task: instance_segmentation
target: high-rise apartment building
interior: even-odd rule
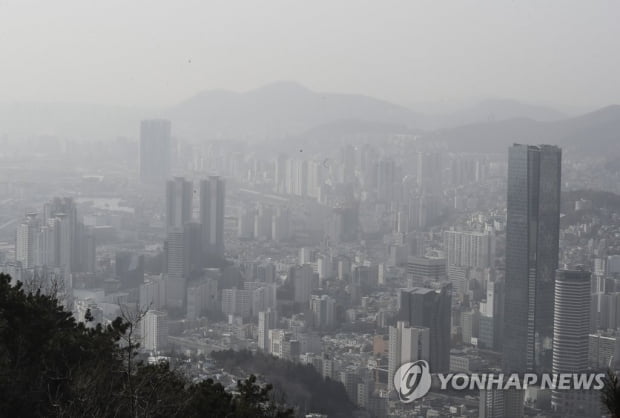
[[[325,330],[330,329],[334,326],[335,320],[335,310],[336,300],[326,295],[319,296],[313,295],[310,301],[310,309],[312,313],[313,321],[315,328]]]
[[[304,306],[308,306],[308,305],[312,291],[316,288],[316,284],[315,275],[312,266],[309,264],[305,264],[297,267],[293,270],[294,300],[297,303],[304,304]]]
[[[282,207],[278,207],[273,215],[271,232],[271,236],[274,241],[279,242],[288,240],[291,236],[291,218],[289,209]]]
[[[43,267],[58,268],[65,280],[68,280],[70,273],[83,272],[94,272],[95,266],[95,238],[90,228],[85,227],[83,223],[79,222],[75,202],[70,198],[55,198],[44,205],[42,219],[37,218],[36,214],[32,213],[27,215],[25,220],[18,225],[16,232],[15,256],[23,268]],[[69,280],[64,283],[69,286]]]
[[[44,205],[44,224],[51,225],[54,229],[54,240],[53,244],[54,248],[53,252],[55,257],[54,266],[62,269],[66,273],[74,272],[78,270],[78,243],[76,238],[77,230],[77,209],[74,201],[70,198],[60,198],[56,197]]]
[[[299,196],[306,196],[308,193],[308,161],[300,159],[288,159],[286,162],[286,168],[285,187],[286,193]]]
[[[430,360],[430,332],[429,328],[423,327],[409,326],[406,321],[398,321],[396,325],[389,327],[388,369],[388,384],[391,388],[395,373],[402,364],[419,360]]]
[[[270,349],[269,331],[276,328],[277,320],[277,314],[275,310],[268,309],[268,310],[259,312],[258,317],[258,348],[268,353]]]
[[[384,158],[379,161],[377,167],[377,198],[379,202],[388,204],[388,203],[400,201],[402,194],[402,171],[400,168],[392,158]]]
[[[604,370],[609,369],[616,370],[620,365],[620,333],[617,331],[609,331],[601,333],[601,332],[589,335],[589,366],[596,370]]]
[[[279,154],[275,161],[274,187],[274,191],[277,193],[285,193],[286,191],[287,164],[288,159],[287,155],[283,154]]]
[[[495,236],[491,233],[455,231],[444,231],[443,235],[444,243],[444,249],[446,253],[446,261],[448,265],[472,268],[488,268],[493,266],[495,255]]]
[[[253,235],[255,239],[260,240],[272,240],[273,222],[273,209],[271,206],[263,205],[259,205],[256,212],[254,226],[254,231]]]
[[[245,240],[254,238],[255,223],[256,209],[254,208],[244,207],[239,209],[237,220],[237,237]]]
[[[223,313],[227,315],[235,315],[243,317],[250,317],[252,306],[252,291],[248,290],[243,290],[235,288],[230,289],[222,289],[222,300],[221,304]]]
[[[145,311],[150,309],[158,311],[164,308],[166,304],[166,282],[164,278],[160,276],[150,276],[145,279],[144,283],[139,286],[139,306],[140,310]]]
[[[33,268],[36,264],[37,242],[39,231],[39,223],[36,217],[36,214],[32,213],[33,214],[27,214],[26,218],[22,223],[18,225],[16,235],[15,257],[16,261],[21,262],[23,268]]]
[[[141,330],[142,346],[145,350],[150,351],[158,352],[166,349],[168,345],[168,315],[164,312],[153,310],[149,310],[141,320]]]
[[[510,320],[505,322],[504,330],[503,357],[505,372],[547,371],[551,370],[551,359],[553,331],[554,276],[558,266],[561,172],[561,149],[555,146],[544,145],[534,146],[516,144],[509,149],[508,166],[505,289],[505,310],[510,313]]]
[[[189,268],[188,250],[187,247],[186,235],[183,228],[169,231],[165,242],[166,268],[166,273],[169,278],[186,278]]]
[[[277,357],[293,361],[298,361],[300,353],[300,344],[298,340],[294,339],[293,333],[280,329],[271,329],[269,332],[269,339],[271,346],[269,352],[273,355]]]
[[[435,195],[440,194],[441,192],[443,177],[443,163],[442,154],[435,152],[418,152],[417,171],[417,183],[420,189],[421,190],[428,194]]]
[[[276,286],[275,284],[269,284],[262,282],[244,282],[244,290],[248,290],[251,291],[251,311],[253,316],[257,316],[259,312],[268,310],[270,308],[275,310],[277,305]]]
[[[188,284],[186,300],[187,301],[186,318],[190,320],[198,319],[204,314],[209,311],[214,312],[217,306],[218,298],[218,282],[215,278],[207,277],[203,277]]]

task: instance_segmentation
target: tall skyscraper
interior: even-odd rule
[[[186,223],[183,229],[185,240],[185,248],[187,252],[187,262],[188,274],[199,273],[205,265],[203,257],[202,236],[202,227],[200,223],[193,221]]]
[[[191,223],[193,191],[193,183],[182,177],[176,177],[166,182],[166,230],[167,234],[165,244],[165,267],[167,287],[166,297],[168,306],[181,307],[185,306],[187,278],[191,270],[197,271],[198,257],[195,253],[196,249],[196,237],[201,235],[196,232],[198,223]]]
[[[503,306],[504,297],[503,296],[504,283],[500,281],[488,281],[487,285],[485,302],[481,302],[480,307],[481,316],[480,319],[479,339],[478,341],[480,347],[500,351],[502,346],[503,318],[504,311]]]
[[[450,354],[451,314],[451,286],[447,284],[438,289],[420,288],[400,289],[400,308],[397,320],[409,322],[410,326],[425,327],[429,329],[430,346],[429,365],[432,373],[449,372]]]
[[[167,181],[166,188],[166,228],[167,232],[177,229],[183,228],[187,222],[191,221],[192,211],[193,185],[191,181],[187,181],[182,177],[177,177]]]
[[[578,373],[587,371],[589,358],[590,272],[582,270],[558,270],[555,279],[554,310],[554,329],[552,373]],[[585,391],[563,390],[553,390],[552,395],[552,407],[555,411],[564,415],[574,414],[581,416],[587,416],[587,395]]]
[[[211,176],[207,179],[200,181],[200,221],[202,225],[202,236],[203,250],[208,255],[220,257],[224,256],[224,222],[225,200],[225,183],[223,179],[218,176]]]
[[[425,327],[410,327],[406,321],[398,321],[396,325],[389,327],[388,371],[388,384],[391,389],[395,372],[402,364],[419,360],[430,360],[430,330]]]
[[[510,320],[505,321],[504,330],[503,358],[505,371],[515,372],[538,371],[550,371],[553,331],[553,312],[554,278],[558,263],[561,173],[561,148],[547,145],[533,146],[516,144],[509,149],[508,164],[506,250],[505,310],[510,313]]]
[[[156,119],[152,120],[144,120],[141,122],[140,135],[140,177],[143,182],[162,182],[169,177],[171,164],[171,153],[172,149],[171,142],[171,124],[169,120]]]
[[[426,153],[420,152],[418,155],[417,180],[419,195],[417,211],[417,226],[423,229],[434,223],[441,211],[442,205],[443,165],[442,155],[436,152]]]

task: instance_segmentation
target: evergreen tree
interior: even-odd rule
[[[46,416],[69,417],[81,416],[102,417],[193,417],[216,416],[237,418],[246,416],[284,418],[293,416],[293,411],[277,405],[270,400],[271,385],[259,386],[254,375],[238,384],[238,395],[229,394],[222,385],[209,379],[199,383],[191,383],[183,376],[170,368],[168,364],[146,365],[135,361],[137,343],[129,337],[137,324],[118,318],[107,326],[88,327],[76,321],[71,314],[63,309],[54,295],[43,294],[40,290],[26,291],[21,283],[11,287],[9,276],[0,273],[0,415],[11,417],[37,417]],[[88,311],[85,319],[93,320]]]

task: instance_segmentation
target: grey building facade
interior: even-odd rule
[[[405,321],[414,327],[427,327],[430,332],[430,353],[429,364],[431,373],[448,372],[450,364],[451,328],[451,284],[446,284],[438,289],[423,288],[401,289],[400,294],[400,308],[398,316],[398,321]]]
[[[554,278],[558,263],[561,176],[561,148],[547,145],[535,146],[515,144],[509,149],[508,164],[506,250],[505,311],[510,319],[505,321],[504,327],[503,358],[505,371],[515,372],[538,371],[550,371],[552,355],[554,290]]]

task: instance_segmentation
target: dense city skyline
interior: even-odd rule
[[[0,204],[0,415],[128,417],[211,416],[274,418],[363,418],[428,417],[488,418],[557,417],[595,418],[620,409],[615,377],[620,375],[620,105],[618,40],[620,3],[471,1],[455,3],[397,0],[391,5],[356,0],[304,2],[152,2],[85,4],[76,0],[0,2]]]

